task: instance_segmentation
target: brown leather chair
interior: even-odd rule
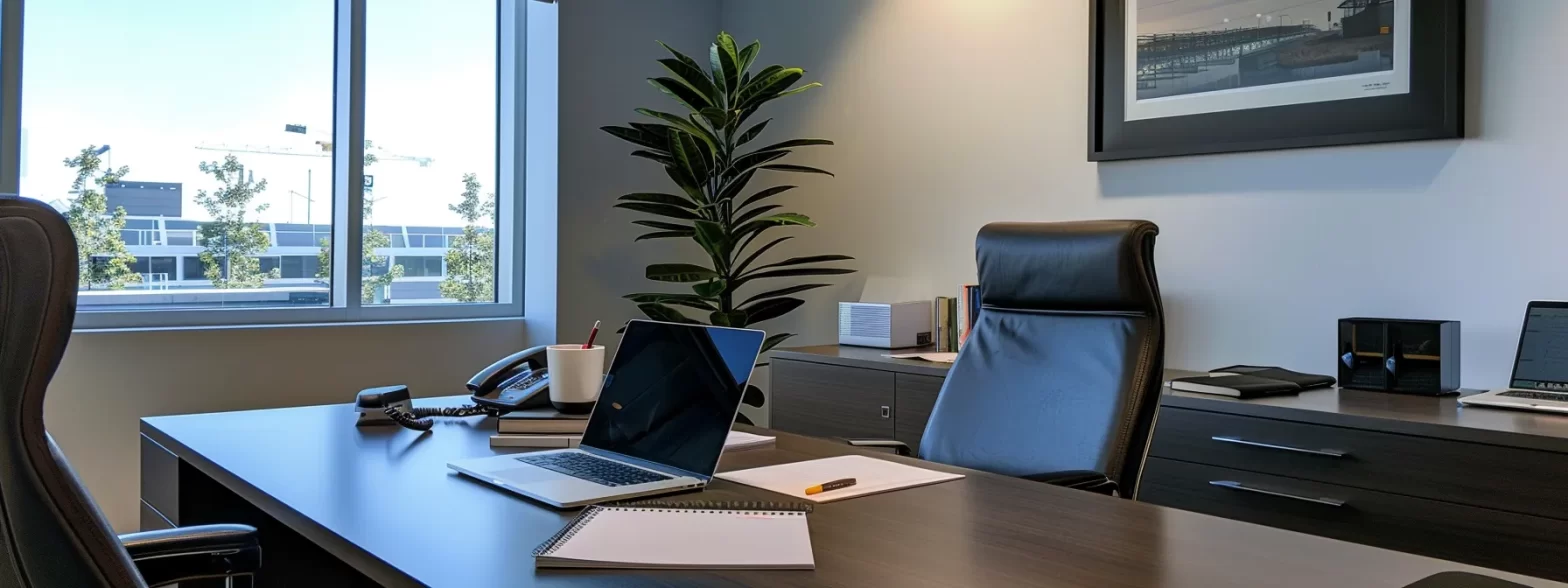
[[[945,382],[924,433],[919,453],[923,459],[1102,493],[1133,497],[1153,428],[1162,382],[1164,343],[1163,309],[1152,255],[1158,228],[1148,221],[1097,221],[1061,223],[997,223],[982,228],[976,242],[982,310]],[[897,442],[850,441],[861,446],[898,446]]]
[[[64,354],[75,318],[78,280],[77,244],[65,219],[54,209],[35,200],[0,195],[0,586],[30,588],[136,587],[160,586],[186,580],[222,578],[248,586],[261,562],[255,528],[241,525],[215,525],[164,530],[116,536],[46,432],[43,417],[45,392]]]

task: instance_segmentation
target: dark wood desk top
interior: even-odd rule
[[[352,407],[345,405],[150,418],[142,420],[142,432],[235,493],[384,585],[458,587],[626,585],[630,586],[711,585],[782,586],[1072,586],[1247,587],[1402,586],[1439,571],[1477,569],[1467,566],[925,462],[924,466],[968,474],[963,480],[821,505],[809,520],[817,566],[816,571],[534,571],[529,553],[572,516],[448,472],[447,461],[495,454],[487,443],[494,423],[482,419],[443,420],[430,435],[396,428],[355,428]],[[721,469],[729,470],[858,452],[837,443],[758,429],[779,436],[776,448],[737,452],[723,457]],[[702,499],[782,499],[778,495],[720,480],[704,493]],[[1496,572],[1483,572],[1542,588],[1568,586]],[[460,397],[421,402],[428,405],[459,402]]]
[[[1514,447],[1568,453],[1568,416],[1480,407],[1463,407],[1454,397],[1440,398],[1343,389],[1323,389],[1304,392],[1298,395],[1249,400],[1167,390],[1161,405],[1262,417]],[[887,358],[884,354],[914,352],[919,350],[889,350],[833,345],[776,350],[773,355],[780,358],[924,375],[945,376],[950,365],[916,360],[898,360]],[[1167,369],[1166,379],[1200,374],[1192,371]]]

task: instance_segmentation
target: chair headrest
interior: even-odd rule
[[[993,223],[982,228],[977,239],[977,257],[982,303],[990,307],[1023,310],[1095,312],[1159,312],[1159,293],[1151,278],[1153,240],[1159,229],[1153,222],[1138,220],[1106,220],[1102,221],[1048,223]]]

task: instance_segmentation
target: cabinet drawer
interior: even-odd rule
[[[923,434],[945,379],[939,377],[925,376],[896,373],[895,439],[905,443],[914,451],[918,452]]]
[[[894,373],[787,360],[775,360],[772,365],[772,393],[771,426],[776,429],[810,436],[891,439],[895,436],[893,408],[895,404]]]
[[[1568,520],[1568,478],[1554,473],[1568,471],[1568,455],[1538,451],[1225,414],[1178,408],[1162,408],[1151,449],[1152,456],[1278,475],[1546,517]]]
[[[178,485],[179,458],[145,435],[140,435],[140,500],[176,525],[179,519]]]
[[[1138,497],[1140,501],[1379,547],[1560,580],[1568,579],[1568,569],[1561,564],[1568,555],[1568,544],[1560,540],[1568,525],[1560,521],[1385,493],[1151,457],[1146,466]]]

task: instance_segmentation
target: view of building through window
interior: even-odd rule
[[[331,304],[331,243],[335,211],[333,206],[335,3],[323,0],[162,0],[153,3],[52,0],[26,4],[20,183],[22,194],[51,203],[67,215],[81,245],[81,310],[320,306]],[[368,3],[363,301],[382,305],[495,301],[497,45],[497,0],[378,0]]]

